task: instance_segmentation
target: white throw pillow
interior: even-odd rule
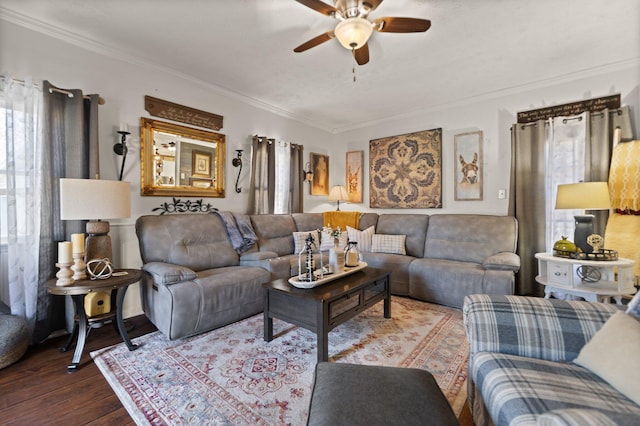
[[[363,231],[347,226],[348,241],[354,241],[358,243],[357,245],[359,252],[371,252],[372,237],[376,231],[373,225]]]
[[[315,247],[313,247],[314,251],[319,249],[318,240],[318,232],[314,230],[315,231],[307,231],[293,232],[294,244],[294,254],[298,254],[304,249],[306,240],[310,233],[314,240]]]
[[[322,231],[321,236],[321,241],[320,250],[325,251],[329,250],[335,246],[334,242],[334,238],[330,235]],[[338,239],[338,244],[339,248],[344,248],[347,244],[348,236],[345,230]]]
[[[372,246],[371,251],[375,253],[383,253],[398,254],[405,255],[406,251],[405,247],[406,235],[377,234],[372,235]]]
[[[640,320],[621,311],[609,318],[601,328],[582,349],[574,362],[590,370],[637,404],[640,404],[640,369],[636,368],[637,358],[640,353]]]

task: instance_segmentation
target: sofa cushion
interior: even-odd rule
[[[406,235],[400,235],[375,234],[372,237],[372,243],[371,252],[376,253],[384,253],[406,255],[405,245]]]
[[[329,250],[335,246],[334,238],[329,233],[325,232],[321,232],[321,237],[320,250],[325,251]],[[346,230],[343,231],[338,239],[338,247],[343,248],[347,245],[348,239],[348,235]]]
[[[136,220],[136,233],[138,237],[140,250],[143,263],[156,262],[170,263],[186,267],[196,272],[212,268],[239,265],[239,256],[230,243],[225,226],[218,215],[208,214],[174,214],[176,215],[142,216]]]
[[[595,374],[584,368],[573,364],[542,360],[492,352],[479,352],[472,357],[470,376],[481,391],[485,405],[495,424],[535,424],[538,417],[553,410],[564,409],[595,409],[607,415],[626,414],[640,416],[640,407],[616,390]]]
[[[361,252],[371,252],[371,247],[372,237],[375,232],[375,228],[372,226],[362,231],[356,229],[348,226],[347,231],[349,241],[354,241],[358,243],[358,250]]]
[[[293,238],[292,236],[293,232],[297,231],[295,223],[291,215],[280,215],[271,214],[267,215],[252,215],[251,220],[255,232],[258,237],[259,251],[271,251],[276,253],[280,256],[292,254],[294,250]]]
[[[401,214],[383,214],[379,216],[376,226],[376,234],[406,235],[405,244],[406,254],[415,257],[422,258],[424,254],[425,243],[430,216],[423,214]]]
[[[616,313],[608,319],[602,327],[582,349],[574,362],[590,370],[606,381],[623,394],[640,405],[640,369],[629,367],[634,365],[640,352],[640,320],[621,311]]]
[[[580,426],[591,425],[606,426],[635,425],[638,421],[637,414],[633,413],[606,413],[591,409],[560,409],[543,414],[537,418],[536,426]]]
[[[323,213],[292,213],[291,215],[295,223],[297,231],[308,231],[320,229],[323,227]]]
[[[437,214],[430,216],[424,255],[425,258],[454,260],[465,262],[472,262],[480,264],[489,256],[502,252],[516,252],[517,222],[514,217],[503,216],[457,214]]]

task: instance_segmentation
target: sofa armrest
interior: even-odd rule
[[[161,285],[169,285],[185,281],[189,281],[195,279],[197,276],[196,272],[189,268],[183,266],[161,262],[150,262],[143,265],[142,270],[148,273],[152,276],[154,283]]]
[[[483,295],[477,294],[464,297],[463,316],[471,355],[480,352],[495,352],[555,361],[569,362],[576,358],[581,348],[601,327],[611,315],[620,309],[615,305],[577,301],[566,301],[533,297],[502,295]]]
[[[520,268],[520,256],[512,252],[501,252],[496,254],[495,254],[488,257],[483,261],[482,265],[484,269],[493,270],[503,270],[517,272]]]
[[[255,252],[243,254],[240,258],[240,265],[245,266],[260,267],[270,272],[272,279],[287,278],[291,277],[291,266],[290,262],[287,258],[279,257],[276,252],[267,251],[263,252]]]

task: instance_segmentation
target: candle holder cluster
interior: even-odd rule
[[[85,253],[84,234],[71,234],[71,242],[65,241],[58,243],[58,261],[55,265],[60,269],[56,274],[57,279],[56,286],[70,286],[77,280],[87,279],[85,257]]]

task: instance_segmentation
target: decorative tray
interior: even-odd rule
[[[300,281],[297,276],[292,277],[288,279],[289,283],[295,287],[307,289],[316,287],[327,283],[342,277],[346,276],[363,269],[368,266],[366,262],[359,262],[359,265],[354,267],[344,267],[344,271],[339,273],[334,273],[324,274],[323,278],[319,278],[313,282]],[[319,271],[314,271],[314,273],[317,277],[319,275]]]
[[[573,252],[561,250],[554,250],[553,253],[554,256],[559,257],[580,260],[605,261],[614,261],[618,260],[618,255],[617,251],[608,249],[603,249],[598,252],[591,253],[577,252]]]

